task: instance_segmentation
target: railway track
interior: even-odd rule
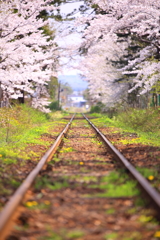
[[[148,225],[137,223],[145,209],[144,207],[135,207],[135,203],[139,196],[133,189],[136,188],[135,181],[131,183],[129,194],[125,184],[130,181],[128,175],[123,173],[127,170],[138,183],[145,195],[149,200],[151,205],[155,210],[148,213],[150,217],[151,213],[159,215],[160,211],[160,195],[136,170],[125,158],[105,137],[84,114],[81,118],[73,115],[64,129],[60,134],[53,145],[42,158],[35,169],[31,172],[6,205],[0,215],[0,240],[7,239],[7,240],[16,239],[27,239],[31,240],[36,239],[79,239],[90,240],[113,239],[109,236],[115,236],[115,239],[124,239],[128,236],[132,237],[131,239],[140,239],[149,240],[154,239],[154,233],[158,228],[158,224],[153,226],[148,229]],[[117,193],[117,187],[115,181],[120,191],[125,189],[124,193]],[[134,218],[131,216],[134,208]],[[111,175],[114,180],[112,184]],[[134,233],[131,236],[129,232]],[[120,180],[120,185],[117,180]],[[13,225],[17,226],[14,229]]]

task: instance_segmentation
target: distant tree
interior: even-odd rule
[[[57,100],[58,92],[59,85],[58,80],[58,79],[59,78],[52,76],[51,75],[50,80],[48,83],[47,88],[51,99],[53,100]]]
[[[66,103],[68,99],[68,97],[71,93],[72,95],[73,90],[69,84],[67,83],[61,83],[60,86],[60,99],[62,104],[66,104]]]

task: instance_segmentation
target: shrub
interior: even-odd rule
[[[58,101],[54,101],[50,103],[48,107],[51,111],[60,110],[61,110],[61,106],[60,108],[59,103]]]
[[[99,113],[103,112],[103,110],[105,106],[103,103],[99,102],[95,105],[93,106],[91,106],[90,114],[91,113]]]
[[[124,125],[132,128],[132,129],[141,131],[146,132],[156,132],[160,130],[159,123],[160,116],[160,112],[159,110],[151,109],[144,109],[146,110],[138,109],[130,109],[118,115],[117,120],[118,121],[122,123]]]

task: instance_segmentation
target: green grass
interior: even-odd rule
[[[119,239],[124,240],[143,240],[142,234],[139,232],[136,231],[132,232],[125,232],[121,233],[117,232],[112,232],[105,235],[104,239],[109,240],[121,240]]]
[[[70,175],[70,180],[73,181],[82,182],[82,183],[97,182],[98,180],[99,179],[95,176],[88,176],[76,175],[72,175],[71,177]]]
[[[48,122],[48,115],[46,115],[38,111],[28,107],[24,105],[20,106],[18,106],[11,109],[9,108],[1,109],[0,114],[0,123],[1,129],[0,127],[1,135],[1,140],[0,138],[1,145],[14,144],[18,142],[23,142],[27,135],[37,135],[41,133],[42,131],[42,125],[46,122]]]
[[[63,148],[58,152],[62,153],[66,153],[75,151],[76,150],[71,147],[65,147]]]
[[[158,174],[158,170],[156,173],[155,170],[156,169],[152,169],[148,168],[150,169],[146,168],[141,168],[137,167],[137,169],[144,177],[148,179],[150,176],[153,176],[154,178],[159,176]]]
[[[63,118],[63,113],[56,113],[49,115],[41,112],[35,109],[33,109],[25,105],[19,105],[12,108],[1,108],[0,111],[0,193],[6,196],[10,195],[19,185],[22,180],[21,171],[23,171],[23,166],[28,163],[27,160],[31,160],[38,161],[41,157],[46,148],[52,142],[43,140],[43,134],[56,135],[60,132],[59,128],[57,129],[55,128],[61,124],[65,126],[67,121],[64,120],[60,121],[60,117]],[[35,152],[33,147],[37,144],[37,149],[42,146],[39,152]],[[55,185],[54,188],[59,188],[60,186]]]
[[[97,139],[91,139],[91,142],[98,145],[99,146],[100,146],[104,143],[102,142],[101,142]]]
[[[46,200],[47,201],[42,202],[32,201],[28,201],[24,203],[24,206],[28,208],[33,210],[36,209],[42,210],[46,210],[50,209],[50,205],[51,203],[50,202]]]
[[[137,183],[134,181],[130,179],[128,175],[124,173],[119,171],[119,172],[112,171],[109,175],[102,177],[99,184],[92,185],[89,187],[94,188],[99,188],[104,191],[101,193],[96,194],[96,196],[103,197],[128,197],[137,196],[139,195],[139,191],[137,188]]]
[[[112,233],[106,234],[104,238],[106,239],[104,240],[117,240],[118,235],[119,234],[114,232]]]
[[[81,230],[73,230],[67,233],[67,235],[68,239],[76,239],[80,238],[84,236],[84,232]]]
[[[115,118],[114,116],[112,119],[107,116],[107,114],[93,114],[90,116],[95,116],[99,117],[98,119],[94,119],[92,120],[94,124],[98,127],[114,127],[119,128],[119,132],[122,133],[128,132],[133,133],[137,132],[138,138],[134,138],[133,140],[122,140],[122,143],[126,144],[131,143],[139,143],[156,146],[160,146],[160,111],[159,109],[129,109],[125,112],[124,112],[117,114]]]
[[[115,213],[115,209],[111,208],[107,210],[106,211],[107,216],[108,215],[113,214]]]
[[[56,233],[50,230],[49,232],[48,230],[48,236],[43,236],[38,238],[38,240],[63,240],[63,237]]]
[[[49,115],[50,114],[45,114],[35,109],[33,109],[25,105],[19,105],[12,108],[1,108],[0,113],[0,153],[0,161],[2,161],[6,164],[12,164],[17,163],[15,159],[19,157],[19,154],[24,160],[29,158],[35,153],[29,154],[25,152],[25,147],[28,144],[36,144],[45,146],[49,146],[50,143],[47,141],[42,141],[41,135],[45,133],[50,133],[50,129],[56,128],[59,124],[63,124],[65,126],[67,121],[63,120],[60,122],[58,117],[63,117],[63,113],[60,112]],[[51,133],[54,134],[54,132]]]
[[[58,190],[62,188],[68,187],[69,184],[68,183],[66,180],[66,178],[64,178],[59,181],[53,181],[53,179],[51,178],[46,177],[48,176],[39,176],[41,177],[37,177],[35,183],[35,187],[38,191],[39,190],[43,188],[47,188],[51,190]]]
[[[61,229],[60,228],[59,233],[57,233],[51,230],[49,227],[49,230],[47,225],[47,232],[48,232],[46,236],[43,236],[37,239],[42,240],[65,240],[63,239],[67,240],[82,239],[85,234],[82,230],[78,229],[70,230],[65,229]]]
[[[99,187],[102,189],[105,189],[105,192],[103,193],[98,194],[98,196],[103,197],[130,197],[135,196],[140,193],[139,192],[136,188],[136,183],[132,182],[126,182],[126,183],[119,185],[121,186],[116,186],[113,184],[107,184]]]

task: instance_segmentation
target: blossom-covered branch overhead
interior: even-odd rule
[[[94,8],[94,14],[81,18],[77,19],[77,25],[82,24],[86,26],[83,35],[83,41],[79,48],[81,53],[85,56],[80,65],[81,71],[83,72],[90,84],[90,93],[96,98],[98,98],[98,84],[101,89],[103,89],[100,100],[106,102],[109,100],[107,96],[110,96],[110,101],[114,102],[115,96],[112,92],[121,92],[122,97],[124,93],[124,89],[128,89],[131,92],[138,88],[139,94],[143,94],[151,90],[160,78],[160,0],[151,1],[153,0],[89,0],[90,6]],[[116,84],[110,84],[111,82]]]

